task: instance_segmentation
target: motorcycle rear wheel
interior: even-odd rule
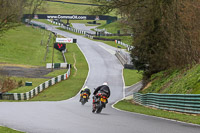
[[[87,101],[87,99],[83,98],[81,100],[81,104],[84,105]]]
[[[101,102],[100,102],[98,106],[97,107],[96,113],[101,113],[103,106]]]

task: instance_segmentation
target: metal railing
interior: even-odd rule
[[[149,93],[145,94],[137,93],[133,93],[133,98],[134,102],[144,106],[152,107],[154,108],[166,110],[173,111],[181,112],[186,113],[200,114],[200,94],[167,94]]]

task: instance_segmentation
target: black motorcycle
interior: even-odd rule
[[[95,113],[96,112],[97,113],[101,113],[102,109],[106,107],[107,100],[108,98],[107,99],[107,94],[102,92],[100,92],[96,94],[97,95],[93,97],[93,107],[92,112]]]

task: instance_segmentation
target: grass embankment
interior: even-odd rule
[[[15,130],[5,127],[0,126],[0,132],[3,133],[25,133],[20,131]]]
[[[137,105],[130,102],[132,101],[123,100],[114,105],[114,107],[118,108],[122,110],[133,112],[149,115],[160,117],[176,120],[185,122],[189,123],[200,124],[200,116],[198,115],[190,115],[178,113],[165,111],[163,110],[147,108],[143,106],[139,105]]]
[[[85,5],[70,4],[66,4],[55,2],[46,2],[45,9],[45,11],[38,11],[37,14],[71,14],[76,15],[74,14],[81,15],[89,15],[88,8],[91,6]]]
[[[141,92],[144,93],[160,93],[181,94],[200,94],[200,65],[196,65],[190,69],[172,70],[165,71],[152,75],[151,80],[151,81],[148,88],[142,90]]]
[[[67,2],[80,3],[91,3],[91,0],[57,0],[60,1]]]
[[[46,63],[50,63],[52,58],[52,50],[53,40],[52,38],[49,44],[49,48],[45,61],[44,59],[46,51],[46,45],[50,32],[40,29],[29,26],[21,25],[23,26],[18,27],[14,30],[9,30],[0,41],[0,62],[9,65],[26,67],[30,68],[31,67],[46,66]],[[43,79],[37,78],[39,79],[25,78],[13,77],[10,79],[16,79],[14,80],[18,81],[22,80],[23,82],[28,81],[29,81],[33,82],[33,86],[25,86],[9,91],[12,93],[19,93],[26,92],[32,89],[47,80],[48,79]],[[59,63],[63,62],[63,58],[59,51],[54,50],[54,62]],[[55,72],[53,75],[51,74],[50,76],[57,76]],[[58,69],[58,73],[61,71],[63,72],[63,70],[59,70]],[[41,44],[41,39],[43,42],[42,46]]]
[[[115,34],[117,34],[117,33],[119,29],[122,35],[123,33],[123,31],[121,30],[119,21],[114,21],[116,22],[113,22],[109,24],[105,24],[98,27],[98,29],[104,29],[108,32]]]
[[[48,14],[52,13],[53,14],[57,13],[58,14],[73,14],[86,15],[90,15],[89,10],[89,8],[95,8],[96,6],[87,5],[79,4],[81,5],[77,4],[70,4],[66,3],[52,2],[46,2],[47,4],[45,11],[40,11],[36,13],[40,14],[44,13]],[[94,4],[91,0],[57,0],[59,1],[70,2],[77,3],[81,3]],[[105,15],[117,16],[116,15],[116,10],[113,10],[111,13]]]
[[[46,45],[50,32],[41,29],[35,28],[31,28],[33,27],[23,25],[23,26],[18,27],[14,30],[9,30],[0,41],[0,62],[3,62],[13,64],[20,64],[32,66],[45,66],[47,62],[48,63],[51,62],[52,50],[52,44],[53,46],[52,38],[49,47],[50,45],[49,51],[46,58],[46,61],[44,61],[44,57],[46,52]],[[62,55],[58,52],[60,51],[55,51],[54,56],[54,61],[58,63],[64,62],[63,61]],[[43,45],[41,45],[41,40],[43,40]]]
[[[116,34],[119,29],[121,32],[121,34],[125,33],[121,30],[120,29],[120,25],[118,21],[117,21],[109,24],[104,24],[100,26],[96,27],[99,29],[104,29],[105,27],[105,30],[111,33]],[[133,40],[132,41],[132,36],[99,36],[103,38],[114,39],[118,39],[119,41],[119,39],[124,43],[130,45],[131,45]],[[117,44],[113,41],[114,42],[110,41],[100,41],[103,42],[111,46],[115,47],[119,46],[124,49],[127,48],[119,44]]]

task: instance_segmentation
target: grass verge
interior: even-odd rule
[[[139,105],[134,104],[129,100],[124,100],[120,101],[116,104],[113,106],[119,109],[131,112],[139,113],[148,115],[160,117],[170,119],[181,121],[189,123],[198,124],[200,124],[200,116],[198,115],[191,115],[179,113],[166,111],[162,110],[149,108]]]
[[[125,86],[130,86],[142,80],[142,72],[138,72],[137,70],[127,69],[123,69],[123,77],[124,75]]]
[[[24,84],[26,81],[32,82],[32,86],[25,86],[19,87],[8,92],[11,93],[24,93],[29,91],[36,87],[42,83],[43,83],[49,79],[35,78],[31,78],[17,77],[13,77],[10,79],[13,79],[17,81],[21,81],[19,80],[23,81]]]
[[[25,133],[20,131],[15,130],[5,127],[0,126],[0,132],[3,133]]]
[[[83,34],[81,34],[67,30],[68,29],[64,29],[60,27],[57,28],[57,29],[67,32],[77,35],[82,35],[83,37]]]
[[[188,69],[172,70],[163,71],[155,74],[151,76],[151,81],[148,88],[143,89],[141,92],[144,93],[161,93],[180,94],[200,94],[200,64],[194,66],[190,69]]]
[[[113,47],[118,48],[119,45],[120,48],[118,49],[126,49],[126,47],[119,44],[117,44],[113,41],[107,41],[97,40],[93,39],[96,41],[102,42]]]
[[[88,73],[88,65],[84,57],[84,56],[77,46],[76,44],[67,44],[67,47],[68,51],[66,54],[66,59],[68,62],[69,63],[73,65],[76,59],[76,63],[75,65],[78,71],[76,72],[74,68],[71,69],[71,75],[68,80],[65,80],[44,90],[44,91],[30,100],[31,101],[54,101],[65,100],[74,96],[78,93],[85,81]]]
[[[120,38],[121,42],[122,42],[129,45],[132,44],[132,37],[130,36],[101,36],[102,38],[115,39],[119,40]]]

